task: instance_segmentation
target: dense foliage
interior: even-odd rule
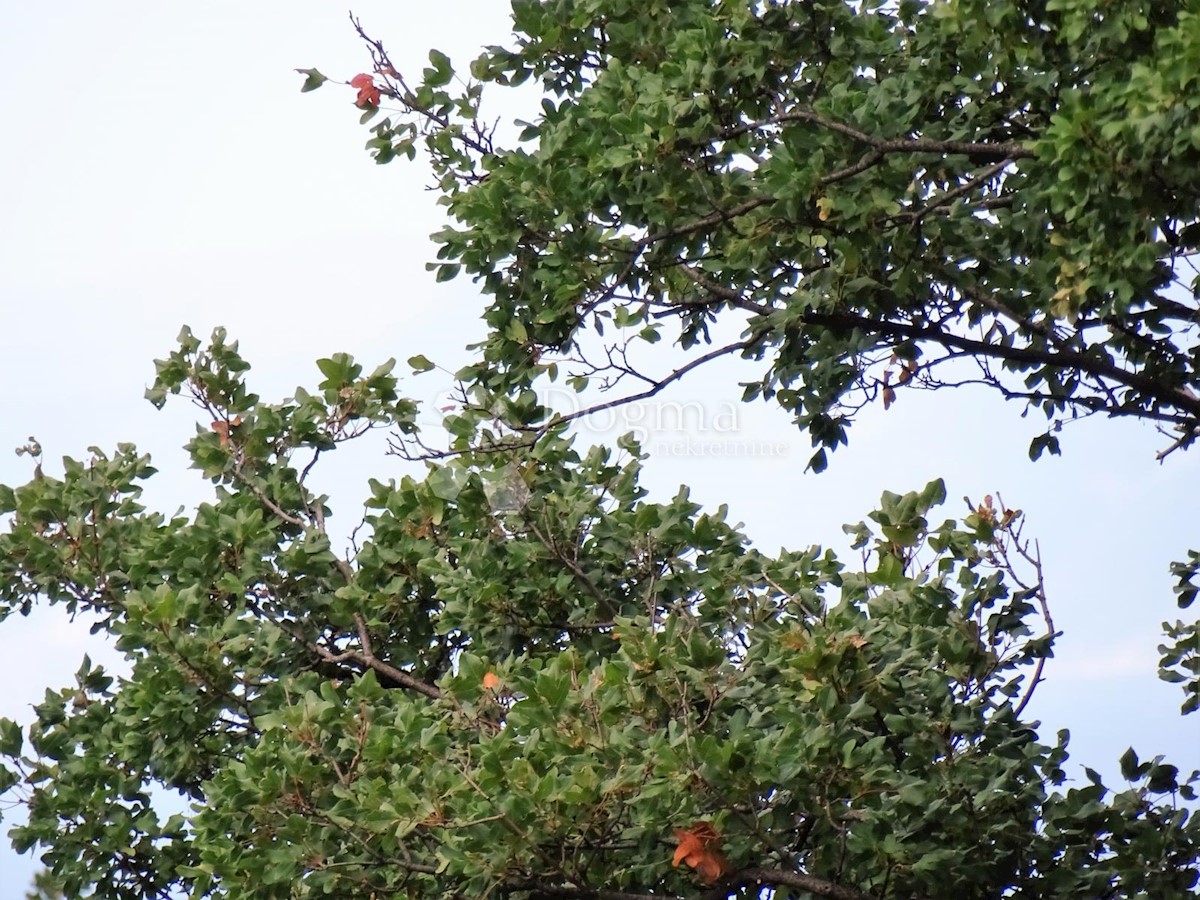
[[[1038,565],[1019,538],[1020,513],[983,504],[960,524],[928,519],[944,487],[883,497],[880,509],[851,530],[861,555],[848,565],[817,547],[768,557],[682,492],[667,504],[643,500],[636,449],[578,451],[559,433],[527,446],[465,453],[414,481],[372,482],[364,537],[349,558],[333,553],[325,527],[332,509],[305,485],[320,456],[374,426],[412,430],[413,403],[398,396],[389,365],[367,374],[346,355],[322,360],[319,390],[267,405],[245,387],[246,364],[219,331],[207,348],[185,331],[180,349],[160,363],[152,400],[186,390],[209,420],[188,445],[194,464],[218,489],[191,517],[165,518],[136,503],[150,463],[129,445],[0,492],[0,508],[15,515],[0,543],[0,598],[7,612],[42,600],[96,613],[133,665],[131,676],[117,680],[85,662],[71,688],[46,694],[23,757],[21,730],[4,723],[5,785],[26,794],[31,821],[14,832],[18,848],[40,843],[66,894],[116,898],[188,896],[685,896],[713,881],[709,896],[752,895],[772,884],[780,897],[961,897],[1184,896],[1197,879],[1200,827],[1174,804],[1194,792],[1165,761],[1122,760],[1130,786],[1112,794],[1099,781],[1062,792],[1065,735],[1046,746],[1021,714],[1052,641]],[[195,802],[189,813],[160,820],[152,801],[165,788]]]
[[[546,376],[644,398],[720,356],[746,359],[745,397],[773,399],[810,435],[819,472],[864,404],[891,405],[904,390],[981,384],[1044,413],[1049,427],[1030,441],[1030,456],[1058,452],[1061,426],[1082,416],[1132,417],[1156,424],[1165,434],[1160,460],[1200,435],[1200,89],[1200,8],[1194,2],[955,0],[885,2],[699,0],[515,0],[512,46],[493,46],[472,63],[465,87],[446,56],[434,50],[420,83],[410,86],[375,39],[372,93],[358,96],[375,136],[367,143],[378,163],[414,154],[422,138],[455,225],[439,233],[438,278],[472,275],[488,298],[483,364],[470,373],[481,412]],[[1200,629],[1184,621],[1168,624],[1163,673],[1184,685],[1186,712],[1200,707]],[[507,146],[481,111],[486,92],[536,83],[542,107]],[[1200,556],[1174,564],[1181,608],[1192,604]],[[688,354],[667,368],[638,349],[668,336]],[[512,415],[530,425],[546,412],[522,403]],[[325,78],[312,70],[307,89]]]
[[[1044,413],[1049,427],[1031,440],[1030,456],[1058,452],[1061,426],[1082,416],[1132,417],[1158,425],[1165,436],[1160,461],[1200,435],[1200,89],[1200,8],[1195,3],[953,0],[895,2],[515,1],[513,47],[492,46],[472,64],[464,87],[446,56],[434,50],[420,83],[410,87],[379,41],[367,38],[375,63],[371,93],[357,96],[375,136],[367,143],[378,163],[414,154],[422,138],[455,225],[439,232],[438,278],[472,275],[488,299],[483,364],[468,372],[482,416],[507,403],[513,420],[530,426],[548,412],[520,399],[537,379],[564,377],[577,390],[594,384],[630,399],[645,398],[721,356],[747,359],[746,398],[772,398],[810,435],[819,472],[864,404],[891,405],[904,390],[981,384]],[[504,147],[481,110],[486,91],[529,83],[539,86],[541,113]],[[1163,673],[1185,687],[1185,712],[1200,707],[1200,629],[1182,621],[1169,626]],[[1174,564],[1181,608],[1192,603],[1200,556]],[[667,369],[637,351],[667,336],[687,354]],[[308,90],[325,78],[308,69]]]
[[[751,397],[773,398],[811,435],[820,469],[863,403],[899,403],[898,392],[978,381],[1044,410],[1050,424],[1031,449],[1057,451],[1057,425],[1076,415],[1134,416],[1163,424],[1165,453],[1192,444],[1200,418],[1195,295],[1185,273],[1200,242],[1200,18],[1191,3],[980,2],[514,0],[514,41],[485,51],[464,83],[441,52],[411,84],[372,38],[374,70],[348,79],[381,163],[426,147],[453,224],[439,235],[438,278],[472,275],[487,299],[488,335],[448,424],[450,445],[435,448],[387,363],[369,373],[344,353],[320,360],[321,383],[271,404],[246,385],[248,366],[220,329],[205,344],[185,329],[147,395],[157,405],[183,393],[203,411],[188,452],[215,495],[189,515],[162,516],[137,502],[151,463],[130,444],[46,471],[36,443],[32,481],[0,490],[0,617],[46,602],[94,615],[132,665],[120,679],[84,661],[71,687],[48,692],[29,731],[0,720],[0,786],[29,807],[15,844],[44,852],[40,894],[105,898],[190,897],[837,898],[1188,898],[1200,880],[1200,826],[1188,810],[1196,780],[1162,758],[1121,757],[1122,786],[1066,782],[1066,734],[1051,738],[1024,714],[1055,638],[1037,558],[1021,535],[1021,512],[980,502],[960,522],[934,517],[944,487],[887,495],[864,522],[850,527],[852,559],[815,546],[767,555],[685,493],[656,504],[639,487],[639,447],[582,448],[533,389],[551,378],[648,397],[718,356],[745,356]],[[365,515],[343,554],[330,541],[334,502],[310,488],[323,457],[372,429],[390,430],[399,453],[426,460],[425,477],[370,482]],[[541,109],[505,147],[480,111],[485,87],[536,85]],[[1200,699],[1200,633],[1177,623],[1163,671]],[[1175,565],[1181,605],[1191,603],[1200,555]],[[681,347],[678,367],[653,375],[668,357],[644,347],[665,337]],[[310,68],[306,90],[328,80]]]
[[[747,357],[748,396],[767,395],[789,411],[822,451],[843,442],[853,409],[902,389],[977,380],[1043,409],[1052,422],[1094,413],[1167,422],[1188,445],[1200,420],[1195,254],[1200,244],[1200,13],[1191,3],[960,0],[898,3],[590,0],[586,2],[516,0],[513,48],[492,47],[469,67],[475,81],[460,89],[449,60],[435,51],[422,83],[411,90],[376,41],[375,95],[359,99],[371,118],[379,101],[397,110],[376,123],[370,147],[379,163],[414,151],[414,139],[424,134],[449,211],[459,224],[440,233],[439,278],[469,273],[488,295],[485,384],[509,393],[563,357],[590,355],[581,333],[604,326],[613,350],[671,335],[698,358],[713,323],[732,319],[744,334],[718,352]],[[500,146],[480,115],[485,89],[537,81],[542,107],[510,146]],[[600,355],[591,374],[637,380],[612,357]],[[1032,449],[1058,448],[1051,428]]]

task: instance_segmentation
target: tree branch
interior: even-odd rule
[[[721,138],[727,139],[768,126],[796,122],[809,122],[827,130],[835,132],[872,147],[881,153],[909,152],[948,155],[968,155],[979,159],[1010,160],[1035,157],[1034,152],[1021,144],[1013,142],[989,143],[913,138],[888,139],[869,134],[851,126],[825,117],[810,108],[797,107],[772,117],[734,127],[721,132]]]
[[[412,690],[434,700],[442,699],[443,693],[438,687],[419,680],[409,673],[378,659],[373,653],[362,617],[356,614],[355,619],[360,641],[364,644],[361,651],[349,650],[338,653],[334,653],[327,648],[298,634],[281,622],[275,621],[276,625],[324,661],[335,665],[351,662],[372,670],[400,687]]]
[[[679,380],[692,370],[712,360],[731,353],[751,348],[766,336],[766,332],[761,330],[740,341],[723,346],[700,356],[661,379],[644,391],[629,395],[582,409],[566,415],[555,417],[545,424],[536,426],[526,426],[520,430],[541,432],[549,427],[559,425],[606,410],[653,397],[670,385]]]
[[[558,545],[552,538],[541,531],[527,513],[524,517],[526,525],[548,552],[569,571],[576,580],[598,604],[600,612],[604,614],[611,614],[613,605],[611,598],[605,596],[603,592],[589,579],[586,573],[575,560],[571,559]]]
[[[856,889],[803,873],[774,869],[748,868],[737,873],[719,887],[713,889],[702,895],[703,900],[719,900],[726,897],[733,888],[753,885],[794,887],[831,900],[876,900],[875,896]]]
[[[878,900],[873,895],[808,874],[775,869],[748,868],[735,873],[715,886],[698,895],[702,900],[723,900],[739,888],[751,886],[765,887],[780,886],[794,887],[829,900]],[[505,884],[502,889],[507,892],[527,891],[532,898],[567,898],[571,900],[685,900],[681,897],[658,893],[645,893],[608,890],[568,885],[558,885],[542,883],[533,878]]]
[[[1079,351],[1062,349],[1053,351],[1029,347],[1015,347],[978,340],[948,332],[933,326],[922,326],[883,319],[875,319],[843,312],[829,313],[810,311],[803,314],[802,321],[807,324],[840,328],[860,328],[870,333],[880,333],[910,339],[926,340],[987,357],[1026,363],[1039,363],[1066,370],[1073,369],[1095,377],[1106,377],[1122,385],[1138,391],[1153,401],[1174,406],[1200,419],[1200,399],[1181,389],[1165,388],[1154,379],[1136,372],[1127,371],[1110,362]]]

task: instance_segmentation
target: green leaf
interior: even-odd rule
[[[441,87],[449,83],[453,77],[453,68],[449,57],[435,49],[430,51],[429,56],[432,67],[424,71],[424,84],[428,87],[434,88]]]
[[[296,69],[295,71],[306,76],[306,78],[301,89],[302,92],[307,92],[315,90],[323,85],[329,79],[314,68],[312,69]]]
[[[363,368],[354,361],[353,357],[345,353],[338,353],[329,358],[317,359],[317,367],[327,377],[319,386],[324,390],[335,390],[347,386],[360,376]]]
[[[1058,438],[1048,433],[1036,436],[1031,442],[1029,449],[1029,458],[1033,461],[1038,460],[1045,451],[1049,451],[1053,455],[1060,455],[1060,446]]]
[[[1121,774],[1127,781],[1131,781],[1139,776],[1139,758],[1131,746],[1121,756],[1119,762]]]
[[[0,718],[0,756],[15,758],[20,755],[23,742],[23,737],[20,725],[15,721],[5,718]]]

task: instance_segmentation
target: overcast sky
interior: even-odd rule
[[[311,1],[181,4],[66,2],[21,5],[0,2],[0,339],[0,483],[22,484],[31,468],[11,451],[35,434],[54,473],[59,457],[131,440],[153,454],[161,473],[149,484],[147,501],[167,512],[207,497],[209,486],[186,468],[181,450],[197,419],[184,401],[157,412],[141,398],[156,357],[166,356],[185,322],[200,336],[224,324],[254,366],[252,386],[270,401],[317,381],[313,359],[346,350],[368,365],[421,353],[451,368],[467,360],[461,345],[481,335],[479,297],[467,280],[436,286],[423,265],[435,253],[426,236],[443,223],[424,166],[370,162],[350,89],[332,85],[301,96],[296,68],[314,67],[343,80],[370,66],[340,5]],[[654,424],[646,481],[660,497],[686,482],[709,508],[724,503],[763,549],[842,543],[840,524],[863,518],[883,490],[907,491],[943,475],[948,487],[947,515],[965,512],[960,497],[996,492],[1028,514],[1027,532],[1039,537],[1056,624],[1066,632],[1031,711],[1045,722],[1045,737],[1070,727],[1073,761],[1114,774],[1116,757],[1132,742],[1143,757],[1165,752],[1183,769],[1200,764],[1200,717],[1178,718],[1179,693],[1154,677],[1161,621],[1176,618],[1167,564],[1200,544],[1194,512],[1200,451],[1153,461],[1165,441],[1151,429],[1130,423],[1087,422],[1063,433],[1064,457],[1028,463],[1025,449],[1041,422],[986,393],[902,394],[891,410],[868,413],[821,477],[803,473],[810,446],[775,407],[738,405],[736,382],[748,373],[728,362],[657,402],[584,427],[584,440],[608,440],[628,426]],[[67,686],[84,652],[120,668],[116,655],[53,609],[0,624],[0,714],[27,722],[44,689]],[[486,43],[501,43],[508,34],[506,4],[498,0],[404,5],[374,0],[354,6],[369,31],[384,38],[395,62],[416,73],[434,45],[463,65]],[[357,514],[368,477],[397,477],[405,467],[375,446],[342,453],[322,477],[346,528]],[[0,844],[0,900],[20,897],[36,864]],[[435,374],[401,383],[415,398],[434,400],[449,385]],[[708,449],[673,424],[670,412],[686,406]],[[4,808],[5,831],[16,811]]]

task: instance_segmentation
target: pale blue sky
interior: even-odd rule
[[[0,314],[0,482],[26,481],[30,467],[10,451],[36,434],[52,470],[59,457],[130,440],[153,453],[160,471],[147,492],[149,502],[168,511],[204,497],[207,485],[184,467],[181,450],[195,420],[185,402],[157,414],[140,396],[152,375],[151,358],[165,355],[184,322],[201,335],[224,324],[255,366],[254,388],[272,400],[314,380],[314,358],[348,350],[369,363],[421,353],[451,364],[466,359],[459,347],[480,334],[478,297],[468,281],[435,286],[423,263],[434,254],[426,236],[442,223],[422,165],[377,167],[367,158],[350,91],[331,87],[301,96],[294,68],[316,66],[332,77],[348,78],[368,65],[340,5],[309,1],[188,4],[68,1],[51,4],[0,3]],[[1041,423],[987,394],[902,395],[891,411],[868,413],[822,477],[803,474],[809,444],[774,407],[732,407],[742,369],[726,363],[665,397],[666,402],[701,403],[721,436],[785,446],[772,458],[661,456],[648,462],[647,482],[661,495],[685,481],[706,505],[726,503],[762,548],[841,542],[840,524],[862,518],[884,489],[906,491],[943,475],[950,491],[946,514],[962,514],[961,496],[998,491],[1029,514],[1028,532],[1040,538],[1056,624],[1066,632],[1033,710],[1052,732],[1070,727],[1073,760],[1112,773],[1116,757],[1132,742],[1143,756],[1167,752],[1182,769],[1200,764],[1200,717],[1178,718],[1178,692],[1154,678],[1161,620],[1176,617],[1167,564],[1200,543],[1193,512],[1200,450],[1155,464],[1162,437],[1130,423],[1088,422],[1064,433],[1065,458],[1028,463],[1026,445]],[[383,37],[397,63],[416,71],[433,45],[464,64],[482,43],[497,43],[507,34],[506,3],[494,0],[433,4],[371,2],[354,7],[370,30]],[[41,613],[0,624],[0,714],[28,721],[29,707],[47,686],[66,686],[84,651],[115,661],[83,624]],[[398,475],[403,465],[374,446],[338,454],[325,478],[345,524],[363,497],[365,477]],[[0,900],[21,897],[35,863],[15,855],[0,841]],[[402,383],[417,398],[436,399],[444,384],[436,374]],[[667,428],[647,445],[667,447],[686,437]],[[594,427],[596,441],[616,434]]]

